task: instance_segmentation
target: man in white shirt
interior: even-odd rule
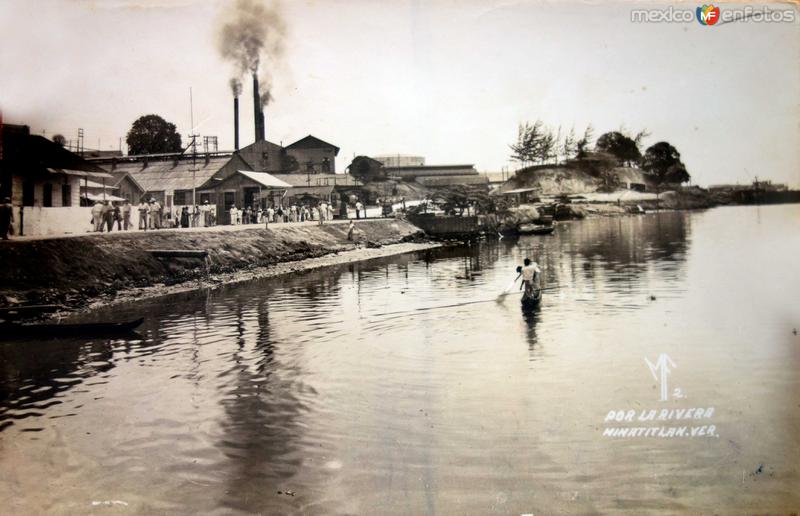
[[[540,283],[541,270],[537,263],[531,261],[529,258],[524,258],[524,266],[518,269],[522,276],[522,283],[521,288],[524,288],[526,297],[535,297],[536,292],[541,288]]]

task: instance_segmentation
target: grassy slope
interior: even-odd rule
[[[276,225],[269,229],[249,229],[241,231],[171,231],[102,235],[11,242],[0,245],[0,294],[26,299],[30,302],[67,302],[133,286],[145,286],[163,282],[171,283],[187,280],[205,273],[205,267],[199,259],[173,259],[162,262],[146,252],[151,249],[208,249],[210,272],[226,272],[312,257],[354,248],[355,244],[347,240],[347,224],[330,224],[322,226],[306,225],[302,226]],[[369,241],[385,244],[407,240],[418,234],[419,230],[407,222],[389,219],[359,222],[357,227]]]

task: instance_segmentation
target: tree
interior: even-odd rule
[[[446,214],[462,216],[467,208],[471,206],[476,207],[483,213],[492,213],[496,210],[493,198],[488,195],[484,188],[466,185],[453,185],[440,188],[432,195],[432,199]]]
[[[562,152],[565,159],[569,159],[573,157],[577,150],[576,145],[576,138],[575,136],[574,125],[570,130],[570,131],[565,137],[562,147]]]
[[[648,129],[643,129],[634,137],[634,141],[636,144],[637,148],[641,149],[642,145],[643,139],[648,137],[652,134],[646,130]]]
[[[606,152],[618,158],[620,162],[630,164],[637,161],[642,157],[635,140],[618,131],[613,131],[604,134],[599,137],[595,146],[596,150]]]
[[[543,133],[536,150],[537,158],[541,163],[545,163],[554,157],[557,143],[555,137],[550,129],[546,129]]]
[[[593,138],[593,134],[594,130],[592,125],[590,123],[586,128],[583,137],[579,140],[576,145],[576,159],[583,159],[586,155],[586,151],[590,145]]]
[[[667,183],[683,183],[690,181],[690,176],[680,158],[680,155],[677,149],[667,142],[658,142],[647,149],[641,161],[642,169],[651,174],[658,184]]]
[[[133,124],[127,135],[126,139],[129,155],[182,152],[181,137],[174,124],[168,122],[158,115],[151,114],[139,117]]]
[[[65,137],[61,134],[56,134],[52,137],[52,141],[61,146],[62,147],[66,146],[67,141]]]
[[[542,121],[538,120],[532,125],[527,122],[519,125],[517,141],[509,146],[512,151],[511,159],[523,163],[534,162],[539,160],[541,143],[544,133]]]

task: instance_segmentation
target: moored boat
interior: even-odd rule
[[[553,233],[555,227],[551,226],[532,224],[523,224],[519,226],[517,232],[521,235],[545,235]]]
[[[84,323],[50,324],[45,323],[37,324],[20,324],[10,323],[0,324],[0,339],[4,339],[24,337],[34,337],[43,338],[73,336],[78,337],[87,337],[124,334],[129,333],[143,323],[144,317],[135,320],[113,323]]]

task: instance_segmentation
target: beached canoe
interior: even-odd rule
[[[64,308],[63,305],[51,304],[44,304],[42,305],[15,305],[4,307],[0,307],[0,317],[7,318],[17,318],[37,316],[42,314],[55,312]]]
[[[98,323],[38,324],[18,324],[10,323],[0,324],[0,339],[27,337],[47,338],[54,337],[88,337],[114,335],[129,333],[143,323],[144,317],[134,320],[115,323]]]

